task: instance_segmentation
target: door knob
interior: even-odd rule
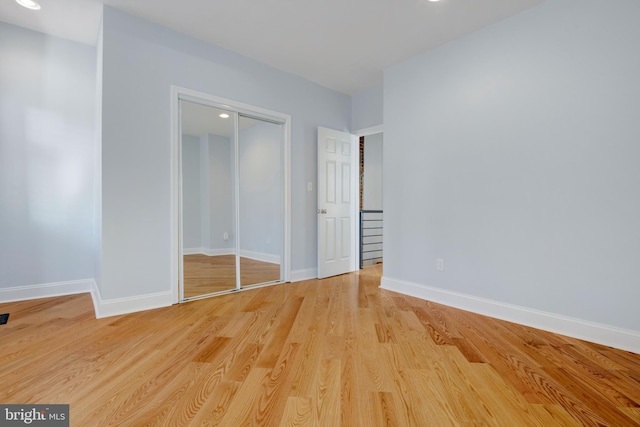
[[[325,209],[317,209],[317,213],[320,214],[326,214],[327,212],[327,210]]]

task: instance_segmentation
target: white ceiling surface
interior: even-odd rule
[[[252,58],[276,68],[302,77],[346,94],[353,94],[382,85],[383,69],[423,52],[539,4],[545,0],[443,0],[436,2],[425,0],[181,0],[39,0],[43,9],[36,13],[23,8],[11,0],[0,0],[0,20],[88,44],[95,43],[100,17],[100,2],[134,15]]]
[[[213,134],[228,137],[233,136],[234,130],[233,111],[220,109],[206,105],[187,101],[181,101],[181,126],[183,134],[194,136],[200,136],[209,134]],[[240,132],[251,127],[263,122],[252,118],[241,116],[239,119],[238,128]],[[230,114],[230,118],[222,118],[218,116],[222,113]]]
[[[38,11],[32,11],[17,4],[15,0],[0,0],[0,21],[9,23],[37,31],[85,44],[95,45],[101,17],[102,10],[98,1],[90,0],[36,0],[43,8]]]
[[[229,137],[233,134],[233,113],[231,112],[204,105],[186,101],[181,102],[181,128],[183,134],[195,136],[200,136],[208,134],[212,134]],[[231,116],[226,119],[218,117],[222,113],[226,113]]]

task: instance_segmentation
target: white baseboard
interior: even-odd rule
[[[97,287],[95,285],[91,292],[96,318],[102,318],[126,314],[170,306],[173,304],[173,295],[171,291],[162,292],[115,299],[103,300]]]
[[[84,279],[80,280],[68,281],[15,287],[0,289],[0,303],[37,299],[76,294],[80,293],[91,292],[95,287],[95,283],[94,279]]]
[[[381,288],[476,313],[576,338],[640,354],[640,331],[634,331],[533,309],[469,295],[445,290],[395,279],[384,276],[381,280]]]
[[[280,264],[280,256],[276,255],[245,250],[240,249],[240,256],[242,257],[251,259],[263,262],[276,264]]]
[[[200,254],[210,256],[233,255],[235,255],[235,250],[232,248],[220,248],[216,249],[208,248],[184,248],[183,251],[183,255],[191,255]]]
[[[312,268],[310,269],[306,269],[291,271],[291,282],[297,282],[306,280],[315,279],[318,277],[317,268]]]
[[[198,247],[199,248],[187,248],[183,249],[183,255],[189,255],[200,254],[208,256],[212,256],[235,255],[235,248],[219,248],[215,249]],[[242,257],[264,262],[276,264],[280,264],[281,256],[246,250],[240,250],[240,256]]]
[[[94,279],[79,280],[32,285],[0,289],[0,303],[4,303],[62,296],[85,293],[90,293],[93,301],[96,318],[101,318],[169,306],[172,305],[172,292],[170,291],[109,300],[102,300],[98,287]]]
[[[235,249],[231,248],[219,248],[217,249],[205,249],[204,254],[208,256],[218,256],[231,255],[235,255]]]
[[[204,248],[196,247],[192,248],[184,248],[183,251],[183,255],[189,255],[204,254]]]

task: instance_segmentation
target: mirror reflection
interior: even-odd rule
[[[233,113],[201,104],[181,100],[182,116],[182,215],[184,298],[190,298],[236,288],[234,174],[235,154],[233,149],[234,131]]]
[[[284,134],[282,125],[240,115],[239,120],[238,154],[239,162],[239,204],[241,285],[242,287],[281,280],[281,260],[283,232],[283,200],[282,151]]]
[[[181,100],[181,128],[182,208],[183,300],[200,297],[250,286],[282,282],[282,272],[284,196],[283,164],[284,131],[282,125],[203,104]]]

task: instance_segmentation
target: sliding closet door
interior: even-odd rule
[[[183,299],[189,299],[237,288],[236,249],[235,172],[235,113],[202,104],[180,100],[181,116],[182,234],[183,270]]]
[[[290,126],[288,116],[207,96],[200,96],[191,93],[177,96],[174,112],[176,119],[176,180],[179,226],[176,236],[181,245],[177,259],[177,300],[184,301],[223,294],[249,287],[285,282],[289,254],[287,245],[289,210],[288,188],[286,184]]]
[[[239,235],[240,282],[242,287],[282,281],[283,238],[284,192],[283,165],[284,129],[283,125],[239,114],[238,123],[238,161]]]

